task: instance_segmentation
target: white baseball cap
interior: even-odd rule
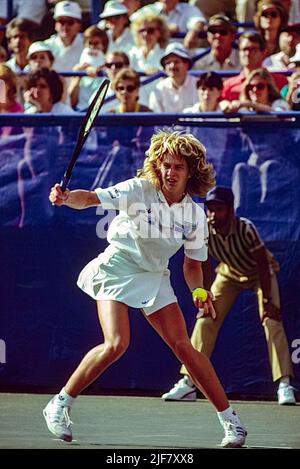
[[[56,19],[60,17],[70,17],[79,20],[83,19],[82,18],[82,12],[81,7],[77,3],[70,1],[61,1],[56,4],[53,17]]]
[[[169,56],[171,55],[175,55],[188,61],[189,61],[190,67],[192,66],[192,59],[188,51],[181,43],[177,42],[172,42],[166,47],[164,55],[162,56],[160,61],[162,66],[164,66],[165,59]]]
[[[128,14],[128,10],[126,6],[119,2],[115,0],[108,0],[105,5],[102,13],[98,16],[102,19],[121,15]]]
[[[31,44],[28,50],[27,57],[28,59],[34,54],[38,52],[49,52],[53,57],[53,53],[51,48],[49,45],[42,41],[36,41]]]

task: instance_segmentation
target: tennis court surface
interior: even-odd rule
[[[42,415],[42,410],[52,396],[43,394],[15,394],[1,393],[0,398],[0,414],[1,418],[0,435],[0,448],[39,449],[144,449],[185,448],[217,448],[223,436],[216,414],[208,402],[201,400],[194,402],[165,402],[155,397],[93,396],[80,396],[72,409],[71,418],[74,423],[73,428],[73,443],[66,443],[58,440],[48,431]],[[275,402],[230,401],[248,428],[247,448],[271,448],[292,449],[300,448],[300,406],[280,406]]]

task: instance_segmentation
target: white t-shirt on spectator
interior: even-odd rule
[[[187,75],[186,79],[182,86],[178,89],[173,87],[172,78],[168,77],[160,81],[156,86],[155,90],[150,93],[149,106],[154,112],[177,113],[182,113],[184,108],[191,106],[198,102],[199,100],[196,84],[198,78],[190,75]]]
[[[125,28],[125,29],[121,35],[114,41],[112,35],[113,37],[113,35],[112,31],[108,29],[106,32],[109,39],[109,43],[107,53],[110,53],[116,51],[121,51],[126,53],[127,54],[130,49],[134,46],[134,42],[132,34],[129,28]]]
[[[71,45],[65,46],[60,37],[56,34],[50,37],[50,38],[45,40],[44,42],[51,47],[52,52],[55,58],[53,69],[58,72],[71,72],[74,65],[80,62],[79,61],[82,51],[84,47],[83,42],[83,38],[82,34],[78,34]]]
[[[165,54],[165,49],[160,47],[157,43],[154,48],[149,52],[145,59],[142,49],[138,46],[134,46],[129,52],[130,62],[131,67],[136,71],[140,72],[151,73],[158,70],[162,69],[160,62],[161,57]]]
[[[192,29],[197,22],[202,22],[206,23],[206,19],[200,9],[187,3],[178,3],[174,9],[170,12],[168,14],[162,11],[163,9],[163,3],[158,1],[152,4],[144,6],[132,14],[130,17],[131,22],[136,20],[141,14],[148,13],[152,13],[160,15],[167,21],[167,24],[176,24],[182,32]]]
[[[77,114],[75,110],[73,109],[68,105],[60,101],[56,103],[55,103],[52,108],[50,112],[52,114]],[[27,114],[32,114],[37,113],[39,112],[35,106],[33,105],[24,111]]]
[[[24,68],[25,69],[21,69],[17,63],[16,62],[16,58],[14,55],[6,62],[5,63],[12,71],[16,73],[21,72],[30,72],[30,67],[28,63]]]

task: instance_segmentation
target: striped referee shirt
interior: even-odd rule
[[[254,259],[252,253],[264,245],[253,223],[249,219],[236,217],[230,228],[229,234],[225,237],[216,231],[209,222],[209,241],[208,245],[209,249],[209,255],[221,263],[226,264],[232,273],[239,276],[249,276],[257,274],[257,263]]]

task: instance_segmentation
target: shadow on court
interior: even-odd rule
[[[148,397],[80,396],[72,409],[73,430],[74,440],[71,444],[57,440],[48,430],[42,415],[42,410],[51,396],[35,394],[10,394],[2,393],[0,397],[0,413],[1,417],[0,438],[0,448],[67,449],[126,449],[137,448],[141,449],[188,448],[217,448],[223,436],[216,414],[210,404],[205,401],[166,403],[159,398]],[[274,402],[246,402],[236,401],[232,403],[246,425],[248,430],[247,448],[280,448],[285,449],[300,448],[300,405],[283,407]]]

